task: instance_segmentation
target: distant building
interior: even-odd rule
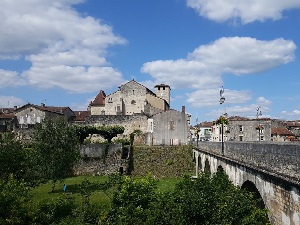
[[[185,107],[183,107],[181,112],[173,109],[159,113],[152,116],[148,119],[148,129],[146,141],[147,145],[175,145],[188,144],[190,138],[189,125],[189,116],[185,112]]]
[[[170,108],[170,86],[162,84],[155,86],[155,93],[154,93],[146,87],[139,83],[134,80],[132,80],[120,86],[118,90],[108,95],[105,95],[104,91],[100,91],[99,93],[91,103],[90,105],[91,115],[129,115],[144,114],[149,116],[159,112],[165,111]]]
[[[295,135],[289,130],[285,127],[275,127],[271,128],[271,140],[273,141],[280,142],[293,141],[295,139]]]
[[[14,112],[15,108],[0,108],[0,132],[9,131],[13,130],[18,124],[18,122],[15,116]]]
[[[47,106],[45,104],[41,104],[40,106],[29,103],[25,105],[16,109],[15,109],[14,113],[18,121],[19,127],[20,128],[22,129],[31,128],[37,123],[41,123],[45,118],[55,118],[59,117],[64,118],[68,121],[73,117],[74,117],[74,113],[69,107],[65,107]]]

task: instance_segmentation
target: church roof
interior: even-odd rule
[[[98,105],[102,106],[105,106],[105,99],[106,95],[103,90],[100,90],[100,91],[93,101],[91,103],[92,106],[100,106]]]

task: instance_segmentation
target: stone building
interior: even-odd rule
[[[190,133],[189,124],[190,116],[185,113],[185,107],[183,106],[181,112],[173,109],[156,114],[152,116],[148,119],[148,130],[146,140],[146,144],[151,145],[176,145],[187,144],[190,139]]]
[[[144,134],[144,138],[143,142],[150,145],[171,145],[184,144],[188,143],[189,129],[188,130],[190,116],[185,113],[185,109],[181,112],[171,109],[170,108],[170,91],[171,89],[169,85],[161,84],[154,87],[154,92],[134,80],[132,80],[120,86],[118,90],[110,94],[105,95],[104,91],[100,91],[93,101],[90,103],[89,107],[91,115],[86,117],[86,124],[96,126],[107,126],[119,125],[125,128],[124,134],[119,136],[121,138],[129,138],[130,133],[136,130],[140,130]]]
[[[18,125],[18,122],[14,114],[14,112],[15,108],[0,108],[0,132],[2,132],[12,130]]]
[[[40,123],[46,118],[53,118],[60,117],[65,118],[69,121],[73,116],[74,118],[74,113],[69,107],[65,107],[47,106],[45,104],[41,104],[40,106],[29,103],[19,108],[15,109],[14,113],[18,121],[19,127],[19,128],[24,129],[33,127],[36,123]]]
[[[228,132],[226,134],[228,142],[229,141],[271,141],[271,130],[272,120],[268,118],[263,118],[251,119],[239,117],[230,117],[229,120],[228,128]]]
[[[251,119],[237,116],[233,116],[228,118],[228,125],[223,124],[223,141],[271,141],[271,132],[272,120],[268,118],[263,118]],[[222,141],[222,124],[215,124],[212,128],[212,141]]]
[[[107,95],[102,91],[99,92],[94,101],[92,101],[90,105],[91,115],[127,115],[144,114],[149,116],[159,112],[167,111],[170,107],[170,86],[162,84],[155,86],[155,93],[150,90],[146,87],[139,83],[134,80],[132,80],[120,86],[118,90],[108,95]]]

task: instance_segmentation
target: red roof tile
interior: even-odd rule
[[[94,101],[91,102],[91,105],[93,106],[102,105],[100,106],[105,106],[105,99],[106,95],[103,90],[100,90],[100,91],[96,97],[95,97]]]
[[[294,134],[286,128],[284,127],[273,127],[275,128],[271,128],[271,134],[287,136],[294,136]]]

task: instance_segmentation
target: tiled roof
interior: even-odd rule
[[[229,120],[235,120],[242,121],[246,121],[251,120],[249,118],[237,116],[232,116],[227,119]]]
[[[14,108],[0,108],[0,113],[13,113],[14,112]]]
[[[75,119],[74,117],[73,121],[85,121],[86,117],[91,115],[91,112],[89,111],[74,111],[75,115]]]
[[[9,114],[4,113],[0,113],[0,119],[11,119],[15,117],[16,116],[12,113],[7,113]]]
[[[290,127],[300,127],[300,122],[294,121],[288,121],[284,123],[285,126]]]
[[[44,111],[47,111],[57,113],[63,114],[63,113],[67,108],[68,110],[68,107],[64,107],[48,106],[35,106],[38,108]]]
[[[273,127],[275,128],[271,128],[271,134],[279,135],[288,136],[294,136],[294,134],[286,128],[284,127]]]
[[[213,122],[203,122],[198,125],[201,127],[212,127],[213,126]]]
[[[44,111],[60,114],[64,114],[64,111],[68,109],[69,107],[50,106],[46,106],[42,104],[41,106],[36,105],[28,103],[28,104],[25,105],[21,107],[16,109],[15,111],[17,112],[22,110],[23,109],[27,107],[33,107],[42,111]]]
[[[106,95],[103,90],[100,90],[100,91],[93,101],[91,103],[92,106],[99,106],[97,105],[105,106],[105,99]]]

